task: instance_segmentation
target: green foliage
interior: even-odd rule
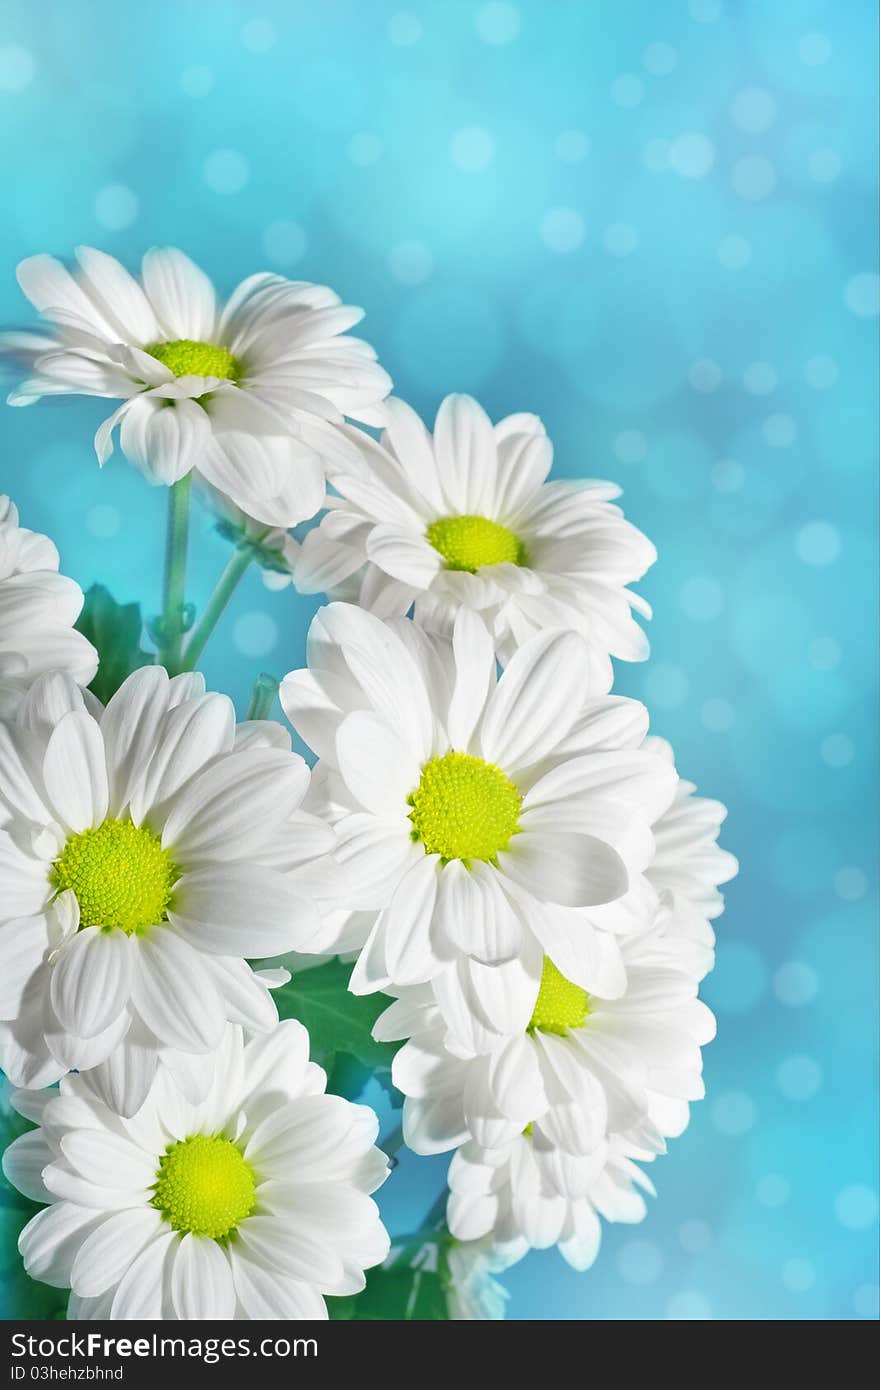
[[[133,671],[154,662],[153,655],[142,650],[140,645],[143,626],[140,607],[137,603],[119,604],[103,585],[95,584],[87,592],[83,609],[76,625],[79,631],[92,642],[99,654],[99,669],[89,688],[104,705]]]
[[[379,1015],[391,1001],[383,994],[357,996],[347,992],[351,965],[335,959],[322,965],[297,972],[288,984],[272,992],[281,1017],[299,1019],[308,1029],[311,1042],[311,1057],[328,1072],[329,1089],[350,1097],[360,1093],[369,1078],[373,1077],[392,1092],[391,1065],[398,1044],[378,1042],[372,1038],[372,1028]]]
[[[390,1268],[382,1267],[367,1272],[366,1288],[360,1294],[327,1299],[329,1317],[334,1320],[449,1320],[446,1292],[448,1279],[442,1259],[440,1270],[421,1265],[417,1267],[398,1261]]]

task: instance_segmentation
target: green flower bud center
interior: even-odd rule
[[[159,836],[145,826],[137,827],[129,819],[104,821],[100,826],[71,835],[53,866],[51,881],[58,892],[73,890],[79,904],[81,929],[97,925],[108,930],[118,928],[129,934],[164,921],[171,901],[173,885],[180,874]]]
[[[480,567],[508,562],[523,566],[527,563],[525,547],[518,537],[509,529],[485,517],[477,515],[461,515],[438,519],[427,528],[426,536],[430,544],[443,558],[448,569],[473,573]]]
[[[427,854],[438,854],[445,860],[493,860],[499,851],[505,849],[517,829],[523,799],[516,786],[497,766],[465,753],[453,751],[431,759],[424,765],[418,787],[409,799],[413,840],[423,842]]]
[[[176,378],[191,375],[210,377],[237,382],[241,374],[241,368],[236,358],[226,348],[195,340],[182,339],[153,345],[145,349],[147,353],[170,369]]]
[[[254,1209],[256,1182],[254,1172],[234,1143],[221,1136],[197,1135],[170,1145],[160,1162],[151,1203],[176,1231],[220,1240],[229,1235]]]
[[[528,1030],[563,1035],[570,1029],[575,1029],[583,1025],[589,1011],[589,997],[587,992],[564,977],[550,959],[544,956],[540,987]]]

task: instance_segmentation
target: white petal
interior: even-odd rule
[[[244,1049],[245,1084],[247,1092],[252,1095],[267,1089],[281,1090],[291,1099],[299,1095],[302,1089],[309,1056],[309,1036],[303,1025],[295,1020],[283,1020],[271,1031],[251,1039]]]
[[[62,1154],[75,1173],[98,1187],[136,1191],[145,1190],[155,1181],[157,1166],[156,1159],[138,1147],[131,1140],[110,1130],[78,1129],[65,1133],[59,1141]],[[49,1185],[55,1190],[51,1175]]]
[[[538,899],[574,907],[584,907],[613,901],[627,892],[628,876],[624,862],[612,847],[596,837],[569,831],[530,832],[513,836],[507,850],[497,855],[500,872]]]
[[[62,1027],[82,1038],[91,1039],[109,1027],[128,1003],[131,992],[134,963],[134,946],[131,936],[120,930],[105,931],[99,925],[81,930],[64,945],[52,970],[50,990],[52,1005]]]
[[[102,1215],[94,1210],[79,1207],[69,1202],[59,1202],[45,1208],[37,1213],[22,1230],[18,1243],[27,1273],[33,1278],[57,1287],[69,1287],[72,1264],[85,1235],[103,1219]]]
[[[441,559],[439,555],[420,533],[406,534],[397,523],[385,523],[373,527],[367,537],[366,552],[369,559],[391,577],[415,589],[428,589],[440,569]]]
[[[164,1231],[147,1245],[133,1261],[120,1281],[114,1296],[110,1315],[113,1320],[164,1320],[167,1316],[165,1297],[169,1274],[169,1267],[178,1237],[175,1231]]]
[[[325,1319],[327,1315],[324,1299],[307,1284],[280,1276],[277,1271],[264,1265],[262,1261],[250,1257],[241,1248],[235,1247],[229,1252],[236,1292],[249,1320],[276,1321],[311,1319]]]
[[[143,345],[156,340],[158,326],[150,305],[139,284],[115,258],[94,248],[78,246],[75,253],[84,278],[84,287],[105,318],[118,329],[121,340]]]
[[[37,310],[51,318],[53,310],[69,310],[85,321],[91,332],[111,340],[117,335],[97,306],[88,296],[61,262],[50,256],[41,253],[21,261],[17,267],[16,274],[21,289]]]
[[[114,1288],[136,1256],[162,1229],[162,1217],[154,1207],[148,1206],[124,1209],[109,1215],[88,1235],[79,1248],[73,1261],[70,1279],[71,1289],[81,1297],[94,1297]]]
[[[186,874],[175,887],[173,909],[169,911],[169,918],[182,938],[201,950],[221,956],[241,955],[253,958],[274,956],[305,945],[318,929],[319,921],[316,907],[298,891],[296,882],[271,869],[242,864],[215,867]]]
[[[49,739],[43,763],[43,776],[46,790],[59,818],[71,831],[78,832],[99,825],[106,817],[109,795],[104,748],[99,726],[93,718],[84,712],[75,711],[64,715]]]
[[[214,288],[208,276],[181,251],[172,247],[148,249],[142,260],[143,284],[163,333],[169,340],[190,339],[197,341],[211,341],[214,335],[216,310]]]
[[[450,395],[442,402],[437,414],[434,431],[434,448],[439,479],[451,511],[466,514],[483,514],[490,503],[494,486],[497,463],[496,441],[491,422],[482,407],[471,397],[464,395]]]
[[[467,867],[459,861],[451,861],[442,869],[436,917],[437,942],[444,941],[458,950],[487,962],[506,960],[518,953],[522,938],[522,932],[518,917],[500,886],[498,872],[477,860]]]
[[[12,729],[4,723],[0,723],[0,799],[14,813],[20,814],[39,824],[52,818],[34,784],[33,777],[22,757],[21,752],[14,741]]]
[[[32,917],[10,919],[0,924],[0,1019],[14,1019],[19,1015],[27,986],[36,971],[42,964],[50,948],[51,940],[47,917],[43,913]]]
[[[407,811],[406,799],[418,785],[420,774],[419,762],[404,743],[382,718],[365,711],[358,711],[346,716],[336,735],[337,762],[340,771],[353,795],[364,808],[380,816],[405,816]]]
[[[137,961],[132,983],[132,1004],[148,1027],[168,1046],[192,1052],[208,1051],[218,1044],[225,1024],[225,1013],[219,991],[201,965],[199,954],[169,927],[158,927],[137,939]]]
[[[203,967],[213,979],[223,999],[227,1018],[232,1022],[240,1024],[253,1033],[271,1030],[278,1021],[277,1009],[268,990],[247,963],[240,959],[206,954],[203,958]],[[287,972],[281,972],[289,979]]]
[[[121,420],[120,445],[124,454],[153,483],[171,486],[197,466],[212,442],[210,423],[205,411],[196,401],[184,398],[169,402],[161,397],[140,397],[137,409],[129,410]]]
[[[42,1179],[43,1170],[52,1160],[53,1155],[45,1136],[41,1130],[32,1130],[20,1136],[8,1145],[2,1156],[2,1171],[7,1180],[25,1196],[34,1201],[44,1203],[53,1200]]]
[[[209,1320],[232,1319],[236,1302],[228,1253],[213,1240],[188,1234],[179,1243],[174,1254],[170,1286],[172,1305],[179,1320]]]
[[[258,853],[276,822],[285,820],[301,802],[309,781],[308,768],[299,756],[281,749],[255,748],[221,757],[193,778],[176,798],[163,827],[162,842],[188,867],[227,858],[244,859]]]
[[[586,658],[584,642],[576,634],[551,631],[533,638],[517,651],[506,668],[488,704],[482,725],[481,740],[483,757],[497,763],[510,775],[539,761],[562,740],[578,713],[583,700],[581,674]]]
[[[496,666],[494,644],[482,618],[466,608],[460,610],[456,618],[453,641],[456,674],[455,685],[447,720],[447,730],[452,748],[467,751],[495,682]]]
[[[135,780],[131,797],[131,814],[138,825],[155,810],[166,806],[170,799],[196,773],[219,754],[229,751],[233,744],[235,724],[234,708],[229,698],[217,693],[183,699],[164,717],[157,736],[153,755],[141,779]]]
[[[237,1227],[239,1240],[250,1257],[288,1277],[305,1281],[322,1290],[340,1283],[343,1276],[342,1262],[332,1247],[308,1236],[294,1226],[288,1226],[272,1215],[254,1215]]]
[[[158,1041],[145,1027],[139,1019],[135,1019],[125,1036],[112,1050],[105,1060],[84,1073],[96,1095],[114,1112],[125,1117],[132,1117],[143,1105],[156,1073],[158,1062]]]
[[[337,826],[337,844],[334,856],[343,871],[342,889],[346,903],[353,911],[385,907],[389,902],[400,880],[411,865],[424,856],[423,846],[414,844],[408,834],[408,822],[402,818],[396,822],[382,821],[364,812],[344,817]]]
[[[320,619],[327,636],[341,647],[352,674],[359,683],[373,708],[409,745],[414,756],[423,761],[430,754],[433,731],[433,715],[422,675],[408,650],[391,628],[373,615],[347,604],[332,603],[320,613]]]
[[[391,977],[400,984],[408,984],[427,980],[435,973],[439,965],[431,944],[431,926],[438,884],[439,860],[437,856],[422,855],[412,866],[401,880],[381,920],[385,939],[384,949],[387,966]]]
[[[101,731],[105,745],[110,789],[110,805],[117,815],[128,806],[134,781],[153,753],[158,732],[169,701],[169,683],[167,674],[162,667],[148,666],[136,671],[126,679],[109,701],[101,718]]]

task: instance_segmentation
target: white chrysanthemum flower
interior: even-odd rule
[[[628,985],[622,997],[609,1000],[589,993],[563,976],[549,957],[544,958],[540,987],[532,994],[532,1011],[526,1027],[506,1038],[493,1037],[477,1026],[472,1029],[472,1051],[467,1055],[460,1046],[461,1027],[452,1038],[427,986],[406,993],[378,1019],[374,1033],[380,1039],[410,1038],[393,1059],[393,1082],[405,1095],[403,1126],[407,1145],[420,1154],[452,1149],[472,1138],[483,1147],[496,1148],[511,1142],[527,1128],[562,1168],[600,1149],[608,1133],[626,1133],[648,1151],[662,1152],[665,1138],[680,1134],[688,1123],[688,1103],[703,1096],[701,1047],[715,1036],[714,1017],[697,996],[697,982],[679,945],[658,927],[622,943]]]
[[[481,618],[466,609],[459,612],[453,640],[427,633],[405,618],[388,624],[353,606],[334,604],[320,611],[310,629],[307,670],[291,673],[282,684],[281,701],[295,728],[320,757],[314,788],[324,814],[335,822],[342,912],[311,941],[313,951],[362,949],[350,985],[356,993],[431,981],[450,1027],[478,1009],[502,1033],[523,1030],[531,1014],[545,951],[586,990],[608,980],[619,992],[625,985],[616,930],[628,930],[628,920],[605,931],[583,909],[618,900],[653,857],[650,825],[673,797],[675,770],[641,747],[648,722],[645,708],[632,700],[591,695],[588,649],[576,633],[551,631],[524,643],[498,679],[493,641]]]
[[[253,1320],[326,1318],[323,1294],[351,1294],[364,1287],[363,1270],[383,1261],[390,1243],[370,1195],[387,1177],[388,1160],[374,1145],[379,1122],[371,1110],[325,1093],[326,1074],[308,1059],[308,1035],[300,1023],[289,1021],[244,1044],[239,1028],[226,1029],[214,1083],[202,1103],[190,1104],[165,1072],[158,1074],[138,1115],[125,1120],[96,1099],[81,1076],[64,1077],[59,1093],[18,1093],[18,1109],[41,1126],[15,1141],[4,1154],[4,1172],[31,1199],[49,1203],[22,1231],[18,1244],[29,1275],[57,1287],[71,1287],[69,1319],[174,1320],[223,1319]]]
[[[716,843],[720,828],[727,815],[726,807],[720,802],[696,796],[694,783],[679,779],[672,803],[653,826],[655,853],[645,877],[669,910],[664,931],[690,947],[690,966],[700,980],[714,967],[715,934],[709,923],[723,911],[724,901],[718,887],[730,880],[739,872],[737,858]],[[673,765],[673,752],[667,741],[651,736],[645,745]]]
[[[98,655],[91,643],[73,627],[83,606],[83,592],[75,581],[60,574],[58,549],[46,536],[20,527],[18,510],[8,497],[0,494],[0,718],[13,709],[32,678],[54,668],[68,673],[78,685],[87,685],[96,674]]]
[[[601,1221],[636,1223],[645,1218],[646,1206],[640,1188],[654,1195],[653,1185],[633,1160],[650,1161],[653,1155],[616,1136],[592,1156],[581,1160],[568,1188],[560,1190],[552,1164],[548,1164],[539,1137],[523,1133],[501,1148],[488,1150],[471,1141],[455,1153],[449,1169],[450,1196],[446,1214],[451,1234],[463,1242],[488,1237],[521,1256],[529,1248],[545,1249],[557,1244],[565,1260],[578,1271],[588,1269],[596,1259],[601,1241]]]
[[[358,582],[357,602],[385,616],[405,613],[414,602],[416,622],[448,632],[461,605],[482,612],[503,662],[530,636],[551,627],[575,630],[588,642],[603,666],[607,690],[613,681],[609,656],[639,661],[648,657],[648,641],[631,614],[633,608],[650,617],[650,606],[628,589],[656,560],[655,548],[612,503],[621,490],[613,484],[594,481],[546,481],[554,451],[537,416],[514,414],[493,427],[482,407],[469,396],[452,395],[440,405],[432,437],[413,410],[398,399],[386,402],[387,428],[379,444],[363,434],[356,436],[370,471],[333,477],[339,499],[330,499],[328,514],[306,539],[294,573],[299,590],[336,594],[337,585]]]
[[[0,724],[0,1051],[0,1063],[18,1086],[47,1086],[69,1069],[94,1070],[108,1102],[129,1115],[143,1101],[162,1051],[204,1055],[216,1049],[228,1019],[256,1030],[272,1028],[278,1017],[265,985],[239,957],[274,957],[306,941],[316,930],[315,890],[333,834],[300,806],[309,782],[309,770],[277,723],[236,724],[232,702],[220,694],[205,694],[201,675],[168,678],[163,668],[149,667],[133,673],[104,709],[92,714],[71,680],[54,674],[38,678],[22,703],[14,724]]]
[[[383,422],[380,404],[392,386],[369,344],[346,335],[364,311],[343,305],[331,289],[262,272],[243,281],[221,309],[210,279],[190,259],[174,248],[152,249],[144,255],[140,282],[109,254],[80,246],[74,274],[50,256],[36,255],[18,265],[18,278],[23,291],[49,324],[51,337],[17,333],[5,335],[6,348],[29,360],[32,375],[10,395],[10,404],[26,405],[46,395],[80,394],[123,401],[100,427],[94,444],[101,464],[111,455],[115,428],[119,427],[122,452],[154,483],[171,484],[194,469],[252,516],[272,526],[288,526],[315,514],[323,502],[326,469],[363,467],[358,450],[340,428],[345,415],[373,426]]]

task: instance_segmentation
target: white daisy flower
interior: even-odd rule
[[[413,602],[418,623],[449,632],[458,609],[463,605],[482,613],[503,663],[530,636],[554,626],[579,632],[601,662],[607,690],[613,681],[609,656],[639,661],[648,657],[648,641],[632,615],[633,608],[649,618],[650,606],[628,589],[656,560],[655,547],[612,505],[621,489],[604,481],[546,481],[554,453],[540,421],[533,415],[511,415],[493,427],[482,407],[469,396],[452,395],[440,405],[432,437],[412,409],[397,399],[386,403],[387,428],[379,443],[360,433],[356,437],[370,470],[365,474],[340,472],[333,481],[340,499],[331,499],[326,517],[306,539],[296,567],[296,587],[305,592],[333,592],[337,597],[337,585],[358,583],[357,601],[384,616],[405,613]]]
[[[15,1141],[4,1154],[4,1173],[31,1199],[48,1203],[22,1230],[18,1245],[30,1276],[72,1291],[67,1318],[127,1320],[293,1320],[327,1317],[323,1294],[353,1294],[364,1286],[363,1270],[383,1261],[390,1245],[371,1194],[387,1177],[388,1160],[374,1145],[379,1122],[371,1110],[325,1093],[326,1074],[308,1060],[308,1034],[299,1022],[289,1021],[245,1044],[238,1027],[226,1030],[215,1082],[201,1104],[189,1104],[165,1072],[156,1077],[137,1116],[126,1120],[95,1099],[80,1076],[64,1077],[59,1093],[19,1093],[18,1109],[41,1126]]]
[[[591,695],[589,650],[574,632],[549,631],[526,642],[498,679],[493,641],[482,619],[465,608],[456,619],[454,639],[432,636],[405,618],[389,624],[351,605],[333,604],[320,611],[309,630],[308,669],[290,674],[281,685],[282,704],[293,726],[321,758],[315,777],[315,801],[336,826],[342,912],[310,944],[314,951],[362,949],[350,983],[356,994],[433,980],[440,1005],[451,1027],[473,1012],[470,1001],[501,1031],[516,1032],[529,1022],[545,950],[586,990],[609,975],[620,990],[625,983],[616,936],[593,925],[582,909],[620,899],[653,856],[650,824],[673,797],[675,773],[667,764],[641,747],[648,722],[644,707],[632,700]]]
[[[593,1157],[580,1160],[578,1182],[560,1191],[537,1137],[523,1133],[501,1148],[487,1151],[472,1141],[456,1152],[450,1166],[447,1218],[451,1234],[464,1242],[488,1237],[521,1256],[530,1248],[546,1249],[556,1244],[570,1266],[583,1271],[593,1264],[600,1248],[602,1218],[610,1222],[638,1223],[646,1216],[646,1205],[640,1188],[653,1195],[655,1189],[634,1160],[650,1161],[653,1156],[616,1135]]]
[[[434,1153],[453,1148],[471,1139],[490,1149],[510,1143],[528,1127],[563,1167],[600,1149],[608,1133],[628,1133],[647,1151],[663,1152],[666,1138],[681,1133],[688,1121],[688,1103],[703,1096],[701,1046],[713,1038],[716,1026],[711,1012],[697,997],[697,979],[686,967],[678,944],[657,929],[622,942],[628,984],[623,997],[606,1000],[575,985],[545,955],[539,988],[533,993],[531,1016],[523,1029],[499,1040],[477,1026],[472,1029],[472,1052],[466,1054],[460,1045],[461,1027],[451,1036],[427,986],[406,993],[381,1016],[373,1030],[380,1040],[410,1038],[395,1056],[391,1076],[405,1096],[403,1130],[407,1145],[418,1153]]]
[[[123,401],[98,429],[95,442],[99,463],[111,456],[113,433],[119,426],[121,450],[154,483],[171,485],[194,469],[254,517],[272,526],[286,526],[313,515],[322,504],[326,469],[362,467],[357,449],[340,429],[345,415],[374,426],[383,422],[380,404],[392,385],[368,344],[346,335],[364,311],[345,306],[329,288],[263,273],[244,280],[221,309],[209,277],[178,249],[152,249],[144,255],[140,282],[109,254],[80,246],[73,274],[51,256],[37,255],[20,263],[17,274],[22,290],[49,324],[49,335],[7,333],[6,348],[29,362],[32,375],[10,394],[10,404],[26,405],[47,395],[79,394]]]
[[[135,671],[103,710],[91,713],[73,682],[56,674],[38,678],[22,703],[14,724],[0,724],[0,1022],[0,1062],[17,1086],[48,1086],[70,1068],[95,1072],[107,1101],[132,1114],[147,1092],[161,1051],[200,1054],[215,1051],[228,1019],[258,1031],[273,1027],[278,1017],[265,985],[239,957],[276,957],[314,934],[318,918],[313,895],[332,833],[300,808],[310,778],[307,766],[290,748],[289,735],[275,723],[236,724],[232,702],[220,694],[205,694],[202,676],[169,677],[159,666]]]
[[[714,966],[715,935],[710,922],[724,910],[724,900],[718,886],[731,880],[738,872],[737,858],[716,843],[720,828],[727,815],[726,807],[720,802],[696,796],[694,783],[679,779],[673,801],[652,828],[655,842],[655,853],[645,877],[669,910],[665,923],[665,931],[690,947],[692,969],[701,980]],[[645,745],[672,765],[673,753],[667,741],[651,736]]]
[[[76,581],[59,574],[59,556],[55,545],[45,536],[20,527],[18,511],[8,496],[0,495],[0,718],[14,708],[32,678],[54,668],[68,673],[78,685],[88,685],[97,671],[98,655],[91,643],[73,627],[83,607],[83,593]]]

